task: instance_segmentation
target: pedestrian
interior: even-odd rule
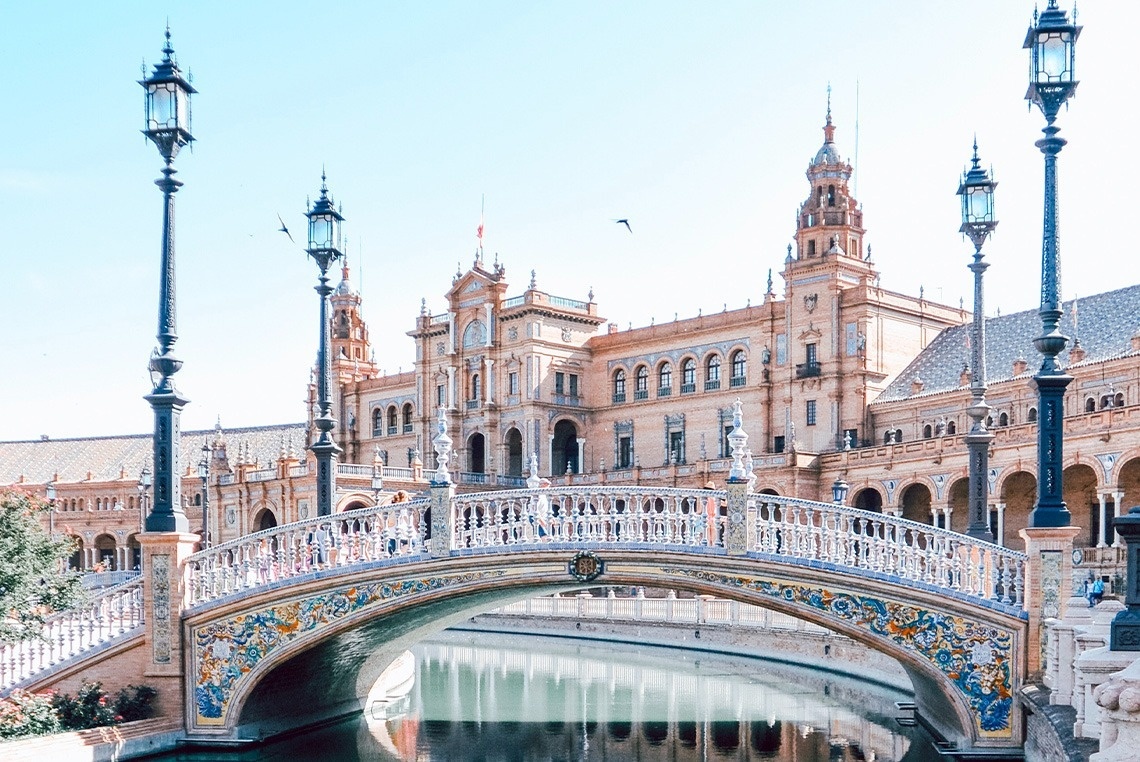
[[[1104,582],[1102,578],[1098,577],[1093,582],[1090,597],[1090,607],[1095,606],[1103,600],[1104,594]]]

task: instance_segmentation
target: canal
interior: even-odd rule
[[[416,645],[403,673],[388,681],[388,695],[377,687],[365,714],[254,749],[237,752],[176,752],[155,758],[163,761],[280,760],[671,760],[774,760],[790,762],[938,760],[938,756],[916,730],[895,723],[895,703],[912,698],[899,689],[799,666],[736,655],[539,636],[449,631]]]

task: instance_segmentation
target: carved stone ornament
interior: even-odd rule
[[[570,342],[572,339],[572,332],[570,328],[563,328],[561,334],[563,342]]]
[[[226,516],[225,518],[227,526],[232,526],[236,525],[236,509],[232,506],[228,506],[226,509]]]
[[[568,564],[568,573],[580,582],[591,582],[604,572],[604,563],[594,552],[583,551],[575,555]]]
[[[436,346],[436,352],[437,356],[441,356],[445,354],[446,349],[445,348],[445,344],[442,342],[438,342]]]
[[[814,312],[818,303],[818,294],[804,295],[804,308],[810,313]]]

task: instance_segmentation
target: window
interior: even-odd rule
[[[818,345],[813,343],[806,345],[806,362],[810,365],[818,365]]]
[[[472,348],[482,346],[486,343],[486,329],[481,320],[477,319],[467,325],[463,333],[463,337],[462,341],[464,348]]]
[[[409,403],[404,405],[403,412],[403,433],[411,433],[413,429],[413,406]]]
[[[648,389],[649,369],[645,366],[639,366],[636,371],[634,400],[644,400],[648,398]]]
[[[706,362],[706,370],[705,389],[706,391],[720,388],[720,376],[721,360],[719,356],[714,354]]]
[[[999,414],[998,425],[1001,426],[1009,426],[1009,416],[1007,412],[1003,412]]]
[[[730,363],[731,371],[730,387],[736,387],[744,386],[746,382],[746,356],[744,350],[738,350],[732,354]]]
[[[481,379],[479,373],[474,373],[471,375],[470,388],[470,395],[469,399],[473,401],[478,401],[481,397]]]
[[[619,369],[614,373],[613,380],[613,403],[625,402],[626,394],[626,376],[624,370]]]
[[[812,257],[816,256],[816,244],[814,240],[810,240],[808,243],[808,256]]]
[[[782,453],[785,451],[786,441],[785,436],[782,435],[773,437],[773,453]]]
[[[632,467],[633,463],[633,452],[632,437],[628,436],[621,436],[618,442],[618,459],[617,468],[622,469],[627,469]]]
[[[1096,409],[1096,402],[1094,398],[1090,397],[1085,400],[1085,412],[1094,412]]]
[[[671,394],[672,382],[672,374],[671,365],[666,362],[661,365],[658,372],[658,396],[667,396]]]
[[[561,372],[555,372],[555,394],[561,395],[565,395],[565,373]]]
[[[817,409],[816,400],[806,400],[806,425],[813,426],[817,424]]]
[[[387,409],[387,432],[389,435],[393,435],[397,433],[398,421],[398,415],[397,408],[393,405]]]
[[[671,431],[669,434],[669,456],[671,464],[681,464],[685,463],[684,445],[684,435],[682,431]]]
[[[930,424],[926,424],[923,428],[923,438],[927,439],[932,438],[933,434],[932,428]]]
[[[847,449],[858,447],[859,442],[858,439],[858,430],[853,428],[851,429],[845,429],[843,435],[842,448]]]
[[[835,206],[836,196],[835,185],[829,185],[828,187],[827,204],[830,208]]]
[[[579,378],[578,374],[569,374],[569,395],[572,397],[579,397]]]
[[[372,418],[372,436],[377,437],[383,435],[383,411],[379,408],[373,409]]]
[[[1029,413],[1025,418],[1026,423],[1037,423],[1037,408],[1031,407],[1029,409]]]
[[[731,445],[729,437],[734,428],[732,425],[723,425],[722,428],[721,453],[721,457],[731,457]]]
[[[437,407],[445,407],[447,402],[445,385],[439,384],[436,388],[436,403]]]
[[[683,362],[681,371],[682,379],[681,394],[690,393],[695,391],[695,385],[696,363],[692,358],[688,358]]]
[[[946,435],[956,435],[956,422],[951,420],[947,422],[946,429]]]
[[[519,376],[518,372],[510,372],[508,375],[508,395],[519,395]]]

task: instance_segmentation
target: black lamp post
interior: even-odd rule
[[[139,500],[138,505],[140,514],[139,525],[139,532],[141,533],[145,530],[144,521],[147,514],[146,508],[148,493],[152,485],[152,475],[149,466],[145,465],[141,471],[137,485],[137,489],[139,496]],[[141,568],[141,545],[137,550],[138,556],[136,559],[136,568]]]
[[[341,224],[344,218],[334,207],[328,193],[325,174],[322,170],[322,185],[319,198],[306,213],[308,220],[308,253],[316,262],[320,270],[319,283],[315,288],[320,298],[320,333],[318,359],[318,414],[313,423],[319,431],[318,439],[309,447],[317,459],[317,515],[331,515],[336,486],[335,458],[341,451],[330,435],[337,422],[332,415],[329,394],[331,383],[331,359],[329,355],[330,325],[328,314],[328,298],[333,289],[329,286],[327,273],[330,265],[341,257]]]
[[[54,517],[57,495],[57,491],[53,480],[45,485],[45,496],[49,506],[49,534],[52,539],[55,540]]]
[[[1045,159],[1043,238],[1040,315],[1043,327],[1042,335],[1034,340],[1035,347],[1043,354],[1043,363],[1034,378],[1038,394],[1038,488],[1037,503],[1030,515],[1030,527],[1061,527],[1070,525],[1071,515],[1063,501],[1063,395],[1072,378],[1057,364],[1057,356],[1066,346],[1069,339],[1058,331],[1061,315],[1059,245],[1058,239],[1056,158],[1067,141],[1058,137],[1059,128],[1054,125],[1058,111],[1076,89],[1074,44],[1082,28],[1070,22],[1067,13],[1057,8],[1056,0],[1050,0],[1047,9],[1038,17],[1035,11],[1034,24],[1028,31],[1024,44],[1031,52],[1031,82],[1025,97],[1040,108],[1047,121],[1044,138],[1036,142]]]
[[[973,421],[971,428],[965,438],[969,454],[969,523],[967,534],[976,539],[989,541],[993,539],[987,523],[989,446],[994,437],[986,428],[986,419],[991,408],[986,402],[985,333],[983,275],[989,264],[983,261],[982,246],[996,227],[993,194],[997,184],[992,181],[987,171],[981,168],[975,138],[971,167],[965,174],[957,192],[962,202],[962,223],[960,231],[969,237],[975,248],[973,261],[968,267],[974,274],[974,289],[971,391],[972,401],[966,412]]]
[[[157,378],[156,386],[146,398],[154,410],[153,460],[155,467],[154,497],[151,513],[146,517],[145,530],[149,532],[187,532],[190,526],[181,504],[179,439],[181,410],[188,401],[180,396],[171,378],[183,365],[172,352],[176,340],[175,291],[174,195],[182,183],[173,177],[176,172],[172,163],[180,148],[193,140],[190,130],[190,95],[196,91],[183,77],[173,57],[168,28],[163,60],[155,66],[151,77],[140,82],[146,92],[146,128],[142,132],[154,142],[165,161],[162,178],[155,181],[164,194],[163,230],[158,329],[157,337],[159,345],[150,361],[150,368]]]
[[[202,547],[207,550],[210,546],[209,529],[209,493],[210,459],[212,452],[208,442],[202,445],[202,457],[198,464],[198,475],[202,482],[202,506],[203,524]]]

